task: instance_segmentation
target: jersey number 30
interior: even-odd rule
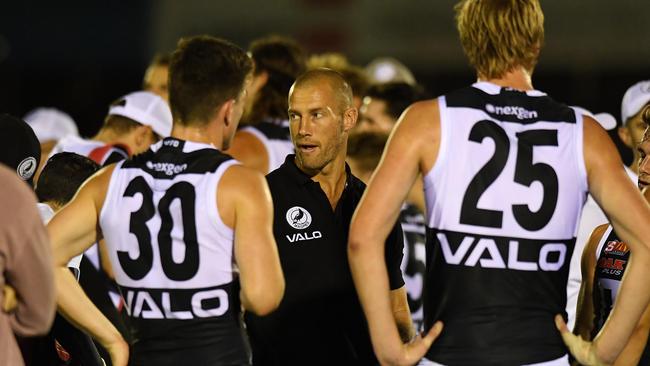
[[[195,214],[195,205],[196,195],[193,187],[190,183],[182,181],[171,186],[165,193],[158,203],[157,211],[160,217],[161,223],[157,238],[162,268],[165,274],[169,279],[177,281],[185,281],[195,276],[199,267],[199,249],[197,237]],[[120,263],[125,273],[134,280],[142,279],[148,274],[153,265],[153,248],[151,242],[151,234],[145,223],[153,218],[156,212],[153,200],[153,193],[143,177],[137,177],[129,183],[124,193],[124,197],[133,197],[137,194],[142,195],[142,206],[136,211],[131,213],[129,228],[130,232],[134,234],[137,240],[140,254],[133,260],[127,251],[118,251],[117,255]],[[184,259],[179,263],[173,261],[171,232],[174,225],[170,207],[175,198],[179,200],[181,208],[185,249]]]
[[[513,215],[521,227],[529,231],[536,231],[541,229],[549,223],[556,208],[558,196],[558,180],[556,172],[550,165],[543,163],[533,163],[533,146],[558,146],[557,130],[540,130],[529,130],[517,133],[518,143],[514,178],[514,182],[530,187],[533,182],[537,181],[541,183],[544,191],[543,198],[540,208],[535,212],[531,211],[527,204],[518,204],[512,205]],[[503,211],[478,208],[478,201],[483,194],[502,172],[506,165],[510,147],[510,141],[504,129],[497,124],[489,120],[481,120],[472,127],[469,137],[470,141],[480,143],[486,138],[493,139],[495,146],[495,152],[488,162],[481,168],[471,181],[463,198],[460,217],[460,224],[497,228],[502,228],[503,220]]]

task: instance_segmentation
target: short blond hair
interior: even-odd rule
[[[508,72],[520,66],[532,73],[538,58],[539,52],[544,40],[544,16],[538,0],[464,0],[456,5],[456,20],[462,46],[471,64],[477,71],[480,77],[489,79],[502,77]]]

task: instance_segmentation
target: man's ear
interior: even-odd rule
[[[344,111],[343,118],[343,123],[344,131],[348,131],[355,127],[358,117],[358,110],[354,107],[350,107]]]
[[[625,126],[620,126],[617,131],[619,137],[624,144],[628,147],[635,150],[635,146],[633,146],[631,137],[628,128]]]
[[[232,114],[234,110],[234,106],[235,100],[233,99],[229,99],[220,106],[218,111],[217,112],[217,116],[219,119],[224,121],[224,126],[227,127],[230,125],[233,119],[233,115]]]
[[[150,126],[146,125],[141,125],[136,128],[134,132],[134,137],[135,143],[139,146],[141,146],[149,142],[149,141],[148,137],[152,130]]]

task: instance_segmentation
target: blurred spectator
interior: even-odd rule
[[[371,83],[376,84],[394,82],[398,82],[415,85],[416,81],[411,71],[403,64],[394,58],[388,57],[381,57],[373,60],[364,68],[369,78]]]
[[[33,186],[34,176],[37,169],[41,153],[40,144],[31,127],[24,121],[16,117],[6,114],[0,114],[0,162],[15,170],[20,179],[27,182],[31,186]]]
[[[57,143],[61,139],[69,135],[76,136],[80,136],[75,121],[66,113],[57,109],[40,107],[32,110],[25,115],[24,119],[30,126],[33,130],[40,143],[41,149],[41,154],[37,171],[34,178],[37,182],[40,173],[52,149]]]
[[[169,63],[170,65],[171,56],[167,54],[156,54],[147,68],[143,80],[143,90],[151,92],[159,96],[169,103],[168,85]]]
[[[280,166],[287,155],[293,153],[294,149],[290,136],[287,114],[288,105],[287,101],[289,90],[295,79],[306,69],[306,60],[303,49],[293,40],[277,36],[272,36],[254,40],[249,47],[249,53],[255,62],[253,78],[247,90],[249,94],[242,120],[246,125],[237,132],[227,152],[245,165],[266,174]]]
[[[396,82],[392,83],[377,84],[370,87],[365,94],[363,98],[363,103],[360,110],[360,120],[356,128],[357,132],[368,130],[374,130],[389,133],[404,110],[413,103],[428,98],[422,87],[401,82]]]

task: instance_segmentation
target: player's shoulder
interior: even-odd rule
[[[403,116],[410,118],[431,118],[432,115],[436,115],[439,111],[439,102],[438,98],[414,102],[404,112]]]
[[[226,190],[230,194],[238,196],[245,196],[260,190],[261,189],[266,186],[264,175],[258,171],[240,164],[233,164],[226,169],[219,183],[219,190]]]

